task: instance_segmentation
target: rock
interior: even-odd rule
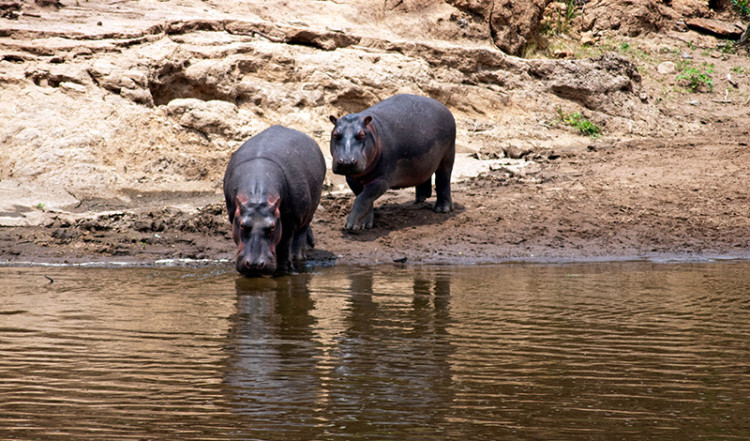
[[[582,45],[592,45],[596,43],[596,38],[594,37],[594,33],[590,31],[586,32],[581,33],[581,36],[580,41]]]
[[[497,0],[491,3],[490,14],[490,27],[493,40],[497,47],[508,54],[517,55],[522,55],[525,47],[537,36],[544,10],[551,0]]]
[[[73,229],[63,228],[58,228],[53,231],[52,236],[53,238],[61,240],[68,240],[73,239],[79,236],[79,232]]]
[[[560,97],[576,101],[593,110],[600,110],[608,100],[608,96],[621,92],[630,93],[634,92],[634,83],[640,83],[641,79],[636,67],[631,61],[617,54],[609,53],[595,59],[583,60],[529,60],[529,73],[533,76],[544,80],[551,91]]]
[[[130,88],[124,87],[120,89],[120,95],[124,98],[134,102],[135,103],[145,105],[149,107],[154,107],[153,97],[148,89],[138,88]]]
[[[594,0],[586,4],[586,13],[581,28],[586,31],[592,31],[613,30],[625,35],[632,37],[661,30],[665,26],[665,21],[659,7],[659,3],[655,0],[640,1],[636,0]]]
[[[660,63],[657,67],[657,71],[661,74],[664,75],[670,75],[675,73],[676,71],[676,66],[673,62],[669,61],[668,61]]]
[[[34,1],[38,6],[45,7],[53,7],[57,9],[64,7],[64,3],[63,5],[59,0],[34,0]]]
[[[84,94],[87,92],[87,88],[85,86],[72,82],[67,81],[59,83],[60,90],[66,93],[80,94]]]
[[[529,149],[523,149],[519,147],[513,145],[509,145],[503,149],[506,157],[513,159],[520,159],[529,154],[532,151]]]
[[[483,0],[447,0],[447,4],[448,3],[459,9],[470,13],[476,15],[487,16],[491,12],[492,8],[492,2]]]
[[[155,104],[150,90],[147,74],[140,70],[131,68],[130,69],[117,66],[105,60],[97,60],[88,69],[88,73],[95,81],[99,86],[109,92],[118,94],[124,98],[136,103],[151,107]]]
[[[694,30],[727,39],[737,39],[742,35],[743,29],[734,24],[714,19],[696,18],[690,18],[685,20],[687,27]]]
[[[513,55],[521,55],[528,44],[536,38],[539,31],[541,20],[545,9],[552,0],[445,0],[451,5],[474,16],[479,16],[489,23],[491,37],[495,45],[505,53]]]
[[[13,20],[18,19],[22,4],[19,0],[0,0],[0,18],[4,18]]]
[[[350,46],[359,42],[361,38],[354,36],[348,35],[341,32],[317,32],[306,28],[301,30],[292,30],[287,34],[286,42],[290,44],[299,44],[312,46],[324,50],[333,50],[338,48]]]
[[[240,116],[237,106],[229,102],[217,100],[205,101],[193,98],[173,99],[166,107],[167,114],[178,119],[180,125],[187,128],[192,129],[206,136],[217,135],[234,139],[241,139],[245,134],[242,129],[244,121]]]

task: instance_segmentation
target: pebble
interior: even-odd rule
[[[669,61],[665,61],[667,62],[663,62],[658,65],[657,70],[660,74],[664,75],[668,75],[673,74],[676,72],[676,66],[673,62]]]

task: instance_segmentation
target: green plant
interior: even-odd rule
[[[623,51],[628,51],[626,50],[630,49],[630,45],[627,43],[621,43],[620,48]]]
[[[747,68],[743,66],[735,66],[731,68],[731,71],[737,74],[742,75],[746,74],[749,72],[748,68]]]
[[[750,18],[750,6],[748,0],[731,0],[732,6],[736,13],[742,17]]]
[[[39,210],[44,210],[46,206],[46,204],[40,202],[34,207],[37,208]]]
[[[580,8],[577,0],[562,0],[557,3],[562,3],[562,7],[558,8],[556,14],[553,18],[554,22],[548,22],[544,27],[543,33],[555,35],[567,33],[569,29],[571,21],[580,14],[579,10]]]
[[[733,54],[737,53],[737,48],[734,42],[726,42],[718,45],[720,49],[723,54]]]
[[[579,113],[577,112],[566,114],[559,106],[555,106],[558,113],[559,121],[569,126],[576,128],[582,133],[592,138],[596,138],[601,135],[602,131],[600,127],[586,119]]]
[[[698,92],[701,88],[706,87],[711,91],[713,90],[713,81],[710,74],[713,73],[713,65],[707,65],[704,63],[705,70],[702,72],[698,69],[692,66],[684,68],[684,70],[677,76],[677,80],[686,83],[687,87],[693,92]]]

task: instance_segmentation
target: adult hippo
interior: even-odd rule
[[[431,179],[434,172],[437,198],[433,211],[444,213],[452,209],[450,189],[450,179],[454,161],[456,128],[453,115],[443,104],[430,98],[407,94],[400,94],[389,98],[359,113],[350,114],[340,118],[329,116],[334,126],[331,136],[332,171],[337,174],[345,175],[348,184],[356,196],[352,210],[345,223],[346,230],[371,228],[373,223],[373,202],[391,188],[416,187],[416,203],[421,202],[431,196],[432,184]]]
[[[310,223],[319,202],[326,168],[322,152],[314,140],[301,132],[281,126],[275,125],[261,132],[244,143],[231,157],[224,176],[223,187],[233,240],[237,245],[236,270],[245,276],[252,276],[293,270],[293,260],[304,260],[307,245],[315,246]]]

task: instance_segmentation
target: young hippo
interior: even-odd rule
[[[348,184],[356,196],[352,210],[345,223],[346,230],[371,228],[373,224],[373,202],[391,188],[416,187],[416,202],[421,202],[431,196],[432,185],[431,178],[434,173],[437,198],[433,211],[443,213],[451,211],[450,178],[454,161],[456,128],[454,117],[444,105],[430,98],[400,93],[361,112],[338,118],[329,116],[334,126],[331,136],[332,171],[337,174],[345,175]]]
[[[298,131],[276,125],[265,130],[248,140],[232,155],[226,170],[223,184],[225,199],[234,241],[237,245],[236,270],[247,277],[293,270],[293,260],[304,260],[307,245],[315,246],[310,223],[319,202],[326,169],[324,158],[318,145],[312,138]]]

